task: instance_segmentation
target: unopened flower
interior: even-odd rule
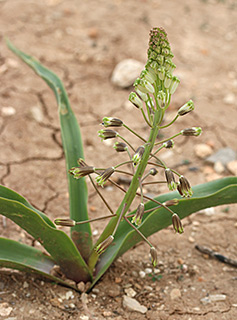
[[[103,187],[104,184],[110,177],[114,172],[114,170],[115,172],[114,167],[110,167],[108,168],[103,172],[101,172],[103,173],[95,178],[97,179],[95,179],[98,184],[99,185]]]
[[[156,168],[151,168],[149,172],[151,174],[149,175],[155,176],[158,172]]]
[[[176,232],[182,234],[184,232],[183,228],[182,223],[179,217],[175,212],[172,216],[172,221],[173,227],[175,231]]]
[[[142,146],[138,147],[138,148],[133,156],[132,160],[135,167],[139,162],[140,162],[144,153],[145,149],[145,147],[143,146]]]
[[[192,100],[190,100],[181,107],[180,108],[178,111],[178,115],[182,116],[192,111],[193,109],[194,111],[194,104]]]
[[[164,86],[167,90],[170,86],[172,81],[172,76],[168,71],[165,75],[164,82]]]
[[[128,148],[126,144],[122,142],[115,142],[114,146],[112,147],[118,152],[122,152],[127,151]]]
[[[101,254],[110,246],[114,239],[115,238],[111,235],[107,238],[96,247],[96,250],[97,254]]]
[[[173,140],[169,140],[165,142],[164,141],[163,146],[168,149],[173,148],[174,145],[174,141]]]
[[[168,207],[171,206],[178,205],[179,201],[178,199],[171,199],[173,200],[168,200],[164,203],[163,204]]]
[[[144,79],[137,78],[135,82],[134,81],[134,86],[139,90],[142,92],[147,94],[148,93],[154,93],[155,90],[154,89],[153,85],[148,81]]]
[[[59,219],[55,219],[54,222],[56,225],[65,226],[72,227],[76,225],[76,222],[74,220],[70,219],[65,219],[57,218]]]
[[[189,128],[181,130],[181,134],[185,136],[198,136],[202,133],[202,129],[199,127],[191,127],[193,128]]]
[[[163,91],[159,91],[157,95],[157,99],[158,103],[161,108],[164,108],[166,103],[166,93]]]
[[[145,93],[140,90],[136,87],[135,89],[137,93],[142,100],[142,101],[147,102],[148,101],[148,97],[147,93]]]
[[[164,80],[165,78],[165,67],[160,67],[158,70],[158,76],[160,80]]]
[[[110,129],[103,129],[98,131],[98,136],[103,140],[114,138],[119,134],[115,131]]]
[[[141,109],[143,107],[143,103],[142,101],[135,92],[131,92],[129,96],[129,101],[133,103],[135,106],[136,107]]]
[[[170,60],[172,59],[166,59],[165,62],[164,67],[165,65],[166,70],[170,72],[172,75],[172,73],[176,67],[176,65]]]
[[[179,185],[178,183],[177,189],[181,196],[184,197],[191,197],[193,193],[193,192],[190,185],[189,181],[183,176],[180,176],[179,181]]]
[[[156,75],[154,73],[150,72],[146,69],[142,71],[140,75],[141,78],[143,78],[152,84],[156,81]]]
[[[140,203],[137,208],[136,213],[133,218],[132,221],[132,223],[136,223],[134,224],[139,225],[141,224],[144,213],[144,204],[142,203]]]
[[[170,94],[174,94],[174,93],[176,90],[180,82],[180,80],[175,76],[173,76],[172,79],[169,89]]]
[[[166,169],[165,170],[165,174],[169,190],[171,190],[171,191],[176,189],[177,185],[175,181],[174,175],[172,171],[168,168]]]
[[[94,173],[95,168],[92,166],[82,166],[78,167],[74,167],[69,170],[69,173],[72,174],[75,179],[80,179],[80,178],[88,175]]]
[[[123,125],[123,121],[119,119],[112,117],[104,117],[102,121],[103,121],[102,124],[105,127],[111,127],[109,126],[116,127],[121,127]]]
[[[158,255],[157,250],[153,247],[152,248],[151,246],[150,251],[151,258],[152,264],[155,268],[158,262]]]

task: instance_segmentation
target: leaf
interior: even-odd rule
[[[60,267],[63,273],[69,278],[77,282],[82,281],[88,282],[87,281],[91,280],[91,276],[88,267],[70,238],[62,231],[52,227],[37,213],[20,202],[6,198],[0,197],[0,213],[13,221],[30,234],[45,248]]]
[[[207,208],[225,204],[237,203],[237,177],[228,177],[222,179],[198,185],[193,188],[194,193],[192,198],[186,199],[181,199],[177,192],[172,192],[156,197],[155,199],[161,202],[176,198],[180,199],[178,206],[171,207],[179,216],[182,219],[197,211]],[[100,259],[96,267],[96,275],[92,284],[91,289],[105,272],[114,260],[136,244],[142,240],[138,233],[125,222],[127,221],[122,221],[115,235],[114,243],[100,256]],[[161,208],[144,215],[144,219],[139,229],[143,234],[147,237],[158,231],[167,227],[172,223],[171,214],[165,208]],[[150,201],[145,204],[145,210],[153,208],[157,206],[154,202]]]
[[[72,167],[77,166],[77,160],[80,158],[84,158],[83,151],[83,147],[79,125],[69,103],[68,96],[62,83],[58,76],[42,65],[34,58],[17,49],[8,39],[7,44],[11,51],[15,53],[20,58],[29,66],[47,83],[54,93],[58,104],[62,139],[66,161],[66,165],[69,189],[70,209],[70,218],[76,221],[81,221],[88,220],[87,203],[88,197],[85,179],[75,180],[68,172]],[[74,226],[71,230],[71,235],[74,242],[85,260],[87,260],[92,248],[92,237],[90,225],[89,223]]]
[[[51,257],[46,255],[39,250],[24,244],[8,239],[4,238],[0,238],[0,267],[4,267],[8,268],[15,269],[29,273],[35,273],[45,277],[55,282],[77,289],[75,286],[71,285],[65,281],[50,274],[51,271],[55,264],[55,263]]]

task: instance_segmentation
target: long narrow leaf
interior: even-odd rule
[[[35,273],[47,278],[55,282],[77,289],[76,287],[68,283],[61,279],[50,274],[51,271],[55,264],[55,263],[51,257],[44,254],[39,250],[35,248],[29,246],[9,239],[4,238],[0,238],[0,267],[5,267],[22,271],[29,273]]]
[[[178,205],[172,208],[180,217],[182,219],[193,213],[209,207],[212,207],[225,204],[237,203],[237,177],[230,177],[195,186],[193,189],[194,193],[193,198],[187,199],[181,199]],[[92,288],[94,285],[117,257],[121,255],[137,243],[143,239],[139,236],[124,220],[120,225],[115,235],[115,238],[113,243],[101,256],[96,268],[96,276],[91,286]],[[172,223],[171,214],[163,208],[161,208],[152,212],[145,214],[143,222],[140,227],[139,230],[147,237],[160,230],[167,227]],[[180,198],[177,192],[171,192],[155,198],[157,200],[161,202],[176,198]],[[145,205],[145,209],[150,209],[158,206],[154,203],[150,201]]]
[[[39,75],[49,86],[53,91],[56,97],[58,105],[61,128],[62,141],[66,160],[66,168],[68,173],[69,169],[77,165],[78,158],[84,158],[83,153],[83,148],[80,130],[78,123],[70,105],[64,86],[58,76],[42,65],[37,60],[30,56],[19,50],[7,39],[7,44],[10,49]],[[88,220],[87,203],[88,197],[86,183],[84,179],[77,181],[67,173],[69,187],[70,209],[70,218],[76,221],[81,221]],[[82,224],[71,228],[71,234],[72,238],[85,260],[87,260],[92,247],[92,238],[90,224]]]
[[[87,265],[72,241],[65,233],[52,227],[37,213],[20,202],[0,197],[0,213],[13,221],[30,234],[41,243],[44,248],[48,251],[55,261],[60,267],[65,275],[69,278],[77,282],[82,281],[88,281],[92,279]]]

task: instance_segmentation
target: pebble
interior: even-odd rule
[[[89,316],[83,315],[81,315],[79,319],[82,320],[89,320]]]
[[[32,118],[37,122],[40,123],[43,121],[44,117],[42,110],[37,106],[33,106],[30,111],[31,113]]]
[[[171,300],[173,300],[177,299],[181,297],[181,291],[179,289],[175,288],[171,290],[173,291],[170,292],[170,296]]]
[[[221,162],[224,166],[228,164],[230,162],[234,160],[236,160],[236,152],[232,149],[228,147],[220,149],[215,153],[213,154],[205,160],[208,162],[214,164],[217,162]]]
[[[137,292],[132,288],[128,288],[124,289],[124,290],[128,297],[132,297],[132,298],[136,296]]]
[[[237,176],[237,160],[232,160],[234,161],[230,161],[227,165],[228,170],[233,174],[236,176]]]
[[[190,243],[194,243],[195,241],[195,240],[191,235],[188,239],[188,240]]]
[[[74,297],[73,292],[71,291],[67,291],[65,295],[65,299],[67,300],[75,298]]]
[[[234,104],[236,100],[235,95],[233,93],[229,93],[224,97],[223,101],[225,101],[223,102],[229,105]]]
[[[224,172],[225,170],[225,168],[223,164],[219,161],[217,161],[214,165],[214,169],[216,173],[220,174]]]
[[[132,85],[136,78],[138,77],[142,70],[144,66],[144,64],[136,60],[132,59],[125,59],[120,62],[116,65],[112,74],[112,78],[111,79],[112,83],[122,88],[126,88]]]
[[[152,273],[152,269],[150,268],[146,268],[145,271],[146,274],[148,274]]]
[[[139,303],[138,301],[133,298],[129,297],[125,295],[123,297],[123,306],[124,308],[128,308],[130,310],[139,312],[143,314],[145,314],[147,312],[147,308]]]
[[[29,287],[29,284],[25,281],[24,280],[23,287],[24,289]]]
[[[78,290],[82,292],[86,291],[85,290],[85,283],[82,281],[78,283],[77,286]],[[95,292],[93,290],[95,289],[92,289],[92,292]]]
[[[200,300],[203,305],[208,304],[212,302],[215,302],[222,301],[226,300],[226,295],[218,294],[216,295],[210,295],[205,297]]]
[[[145,278],[146,274],[144,271],[139,271],[139,274],[140,278]]]
[[[114,298],[120,295],[120,290],[121,290],[120,286],[115,284],[116,285],[111,286],[111,288],[107,291],[109,292],[107,292],[110,297],[114,297]]]
[[[7,117],[8,116],[13,116],[16,112],[15,108],[14,108],[10,106],[8,107],[2,107],[1,110],[2,115]]]
[[[5,316],[9,316],[13,309],[14,308],[10,307],[8,303],[4,302],[0,304],[0,316],[7,317]]]
[[[206,157],[211,155],[213,152],[212,148],[209,145],[205,144],[198,144],[194,147],[194,151],[197,156],[202,159],[206,158]]]

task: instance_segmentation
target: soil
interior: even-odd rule
[[[191,98],[195,101],[196,110],[181,118],[163,134],[167,137],[186,127],[199,126],[203,127],[203,134],[197,138],[178,138],[174,150],[163,152],[163,158],[170,167],[175,167],[190,180],[192,185],[231,175],[228,171],[218,172],[195,154],[195,146],[201,143],[210,146],[214,152],[224,147],[236,148],[236,143],[237,47],[236,27],[237,15],[237,0],[185,0],[181,1],[141,0],[92,0],[88,1],[64,0],[0,0],[0,7],[0,177],[1,183],[20,193],[52,219],[66,216],[68,211],[68,198],[64,157],[62,150],[56,102],[52,93],[45,83],[11,53],[5,45],[4,37],[8,37],[18,48],[36,57],[61,77],[67,90],[72,105],[80,124],[85,148],[85,159],[90,164],[106,167],[119,162],[120,156],[113,149],[111,144],[100,143],[97,133],[102,116],[116,116],[144,135],[146,129],[136,109],[126,102],[131,89],[122,89],[114,86],[110,80],[115,65],[123,59],[132,58],[145,63],[149,30],[154,26],[163,26],[168,34],[177,67],[176,74],[181,78],[181,83],[172,101],[166,120],[173,117],[178,108]],[[236,260],[237,239],[236,224],[236,206],[229,205],[194,214],[183,221],[185,230],[184,235],[175,235],[170,227],[151,236],[150,240],[158,249],[159,263],[154,274],[149,259],[149,248],[143,242],[116,260],[101,280],[88,295],[76,292],[38,277],[4,269],[0,270],[0,305],[4,304],[12,311],[1,319],[17,320],[44,319],[112,319],[116,320],[131,319],[191,320],[202,319],[237,319],[237,280],[236,269],[200,253],[195,248],[196,244],[206,246]],[[0,219],[0,235],[32,245],[32,238],[9,220]],[[124,308],[123,296],[129,292],[135,294],[134,298],[147,308],[147,312],[143,314]],[[90,187],[89,212],[91,217],[97,217],[105,213],[103,206]],[[110,186],[102,190],[114,209],[120,203],[121,192]],[[103,228],[103,223],[94,223],[92,227],[95,241]],[[225,296],[224,300],[205,303],[205,298],[216,294]],[[149,193],[167,192],[166,185],[158,188],[146,188]],[[136,145],[138,141],[129,134],[130,141]],[[41,247],[36,241],[35,247]]]

